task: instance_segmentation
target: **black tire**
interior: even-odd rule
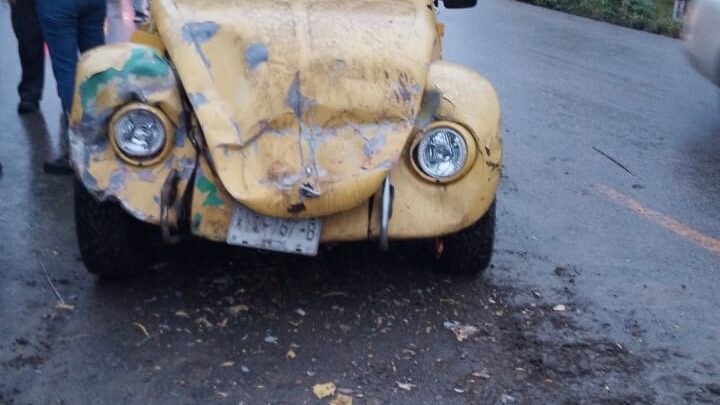
[[[146,271],[152,263],[156,252],[159,246],[159,229],[151,225],[143,223],[130,216],[118,204],[109,202],[98,202],[85,188],[79,181],[75,179],[74,196],[74,203],[76,234],[81,256],[88,271],[103,279],[114,279],[125,278]]]
[[[457,233],[443,238],[443,252],[437,259],[436,268],[443,273],[461,276],[469,276],[474,277],[483,273],[491,262],[494,246],[496,214],[495,203],[494,201],[484,216],[471,226]]]

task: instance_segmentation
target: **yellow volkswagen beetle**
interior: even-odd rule
[[[238,246],[315,256],[321,244],[373,240],[385,251],[396,241],[418,239],[434,242],[416,246],[437,258],[437,269],[451,273],[474,275],[487,268],[492,255],[495,221],[495,196],[500,177],[502,151],[499,102],[491,84],[476,72],[441,59],[442,25],[435,20],[439,5],[432,0],[152,0],[152,20],[128,43],[103,46],[84,54],[79,65],[71,121],[71,161],[76,172],[75,213],[78,242],[87,270],[101,277],[121,277],[140,271],[151,263],[155,238],[171,243],[189,235]],[[445,1],[445,8],[472,7],[476,1]]]

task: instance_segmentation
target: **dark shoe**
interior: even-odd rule
[[[17,108],[18,113],[22,115],[37,112],[39,109],[39,103],[36,101],[21,100]]]
[[[53,159],[45,162],[43,166],[43,171],[48,174],[52,174],[63,175],[73,174],[73,170],[70,164],[69,160],[69,156],[66,154],[58,158]]]
[[[149,16],[144,12],[140,11],[136,11],[135,13],[134,22],[135,24],[139,25],[143,24],[149,20]]]

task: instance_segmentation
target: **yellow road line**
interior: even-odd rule
[[[627,208],[645,218],[663,227],[681,237],[692,241],[703,248],[713,253],[720,254],[720,240],[704,234],[699,231],[661,213],[645,207],[637,201],[605,185],[596,185],[595,190],[608,197],[615,202]]]

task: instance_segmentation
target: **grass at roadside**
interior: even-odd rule
[[[683,24],[672,20],[672,13],[674,0],[519,0],[528,3],[545,7],[624,26],[670,36],[678,37]]]

